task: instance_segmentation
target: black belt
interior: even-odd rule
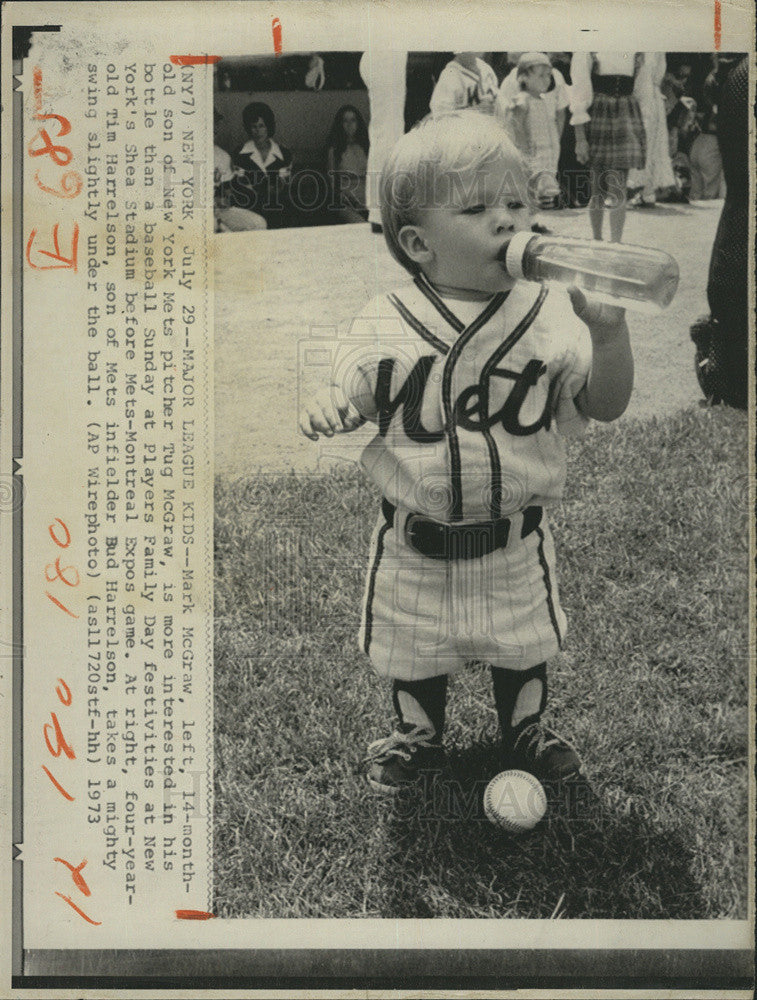
[[[414,550],[429,558],[448,561],[460,559],[480,558],[506,546],[509,539],[512,521],[506,518],[463,524],[449,524],[436,521],[418,514],[409,514],[405,524],[405,536],[408,543]],[[522,511],[523,519],[520,537],[525,538],[537,528],[542,520],[543,508],[539,506],[529,506]],[[382,502],[382,513],[389,526],[395,526],[396,507],[385,498]]]
[[[613,97],[625,97],[632,95],[634,87],[634,77],[626,75],[594,75],[592,78],[592,85],[594,92]]]

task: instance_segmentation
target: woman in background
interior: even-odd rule
[[[337,113],[332,124],[327,141],[327,168],[332,191],[331,207],[340,221],[349,223],[366,221],[368,217],[366,197],[366,176],[369,145],[367,128],[364,120],[358,109],[352,105],[344,105]]]
[[[635,193],[629,203],[635,207],[651,206],[656,202],[657,192],[669,190],[675,183],[669,147],[669,140],[664,97],[660,86],[667,73],[665,52],[647,52],[637,75],[634,89],[640,108],[646,136],[647,148],[646,167],[642,170],[630,169],[628,179],[628,189]]]
[[[637,74],[643,62],[643,53],[625,52],[575,52],[571,64],[572,97],[571,102],[571,123],[575,130],[576,159],[583,164],[588,164],[591,172],[591,198],[589,204],[589,216],[594,239],[602,239],[603,217],[606,206],[609,214],[611,242],[621,242],[625,222],[627,177],[630,169],[644,169],[646,161],[646,136],[638,102],[633,92]]]
[[[252,102],[245,107],[242,115],[244,128],[249,139],[231,159],[235,174],[231,187],[234,205],[253,211],[264,219],[268,228],[280,228],[288,224],[291,212],[288,190],[291,177],[292,157],[290,151],[275,141],[275,118],[270,106],[261,102]]]

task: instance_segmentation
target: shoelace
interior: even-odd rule
[[[536,723],[525,728],[515,741],[515,748],[521,752],[528,750],[537,760],[549,747],[556,746],[569,745],[550,730]],[[525,736],[524,746],[520,745]]]
[[[434,731],[421,727],[416,727],[407,733],[393,732],[390,736],[372,742],[367,749],[366,761],[375,761],[379,762],[388,757],[397,756],[408,762],[411,758],[413,750],[421,747],[433,750],[435,745],[431,742],[435,735]]]

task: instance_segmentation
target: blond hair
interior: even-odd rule
[[[389,250],[397,261],[413,275],[421,270],[420,265],[409,258],[400,244],[399,234],[404,226],[420,223],[420,214],[424,209],[449,205],[455,192],[460,190],[462,174],[475,174],[475,183],[486,181],[485,165],[505,159],[513,163],[513,183],[524,204],[528,203],[527,171],[520,154],[498,121],[493,117],[474,110],[459,110],[426,117],[396,143],[383,168],[380,185],[380,207],[384,234]]]

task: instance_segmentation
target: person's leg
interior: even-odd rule
[[[592,168],[591,173],[591,195],[588,206],[589,216],[593,237],[596,240],[602,240],[602,235],[604,208],[604,196],[601,183],[601,172]]]
[[[578,753],[569,743],[541,722],[541,716],[547,703],[547,686],[546,663],[541,663],[521,671],[491,667],[495,704],[500,725],[503,749],[509,765],[531,772],[545,782],[574,778],[580,774],[583,766]]]
[[[448,673],[462,666],[463,661],[455,654],[454,636],[445,625],[444,612],[446,600],[447,564],[443,561],[429,559],[409,548],[402,531],[395,530],[395,518],[403,516],[384,503],[372,537],[359,640],[361,648],[369,657],[376,673],[391,680],[392,700],[397,719],[395,731],[370,743],[366,757],[368,782],[378,792],[392,794],[418,781],[423,771],[437,769],[443,756],[441,741],[444,726]]]
[[[436,740],[441,740],[445,719],[448,679],[447,674],[416,681],[394,680],[392,686],[392,698],[399,725],[404,727],[413,726],[432,730]]]
[[[491,667],[494,698],[504,746],[507,750],[511,750],[516,736],[524,724],[538,720],[546,705],[547,693],[546,664],[541,663],[533,667],[523,671]]]
[[[626,196],[627,170],[614,170],[607,173],[607,196],[611,204],[609,209],[610,237],[611,241],[615,243],[621,242],[626,218]]]
[[[368,782],[375,791],[391,795],[416,784],[424,771],[437,770],[443,758],[441,739],[444,726],[448,680],[447,674],[414,681],[394,679],[392,685],[392,698],[398,722],[394,733],[371,744],[368,749]]]

